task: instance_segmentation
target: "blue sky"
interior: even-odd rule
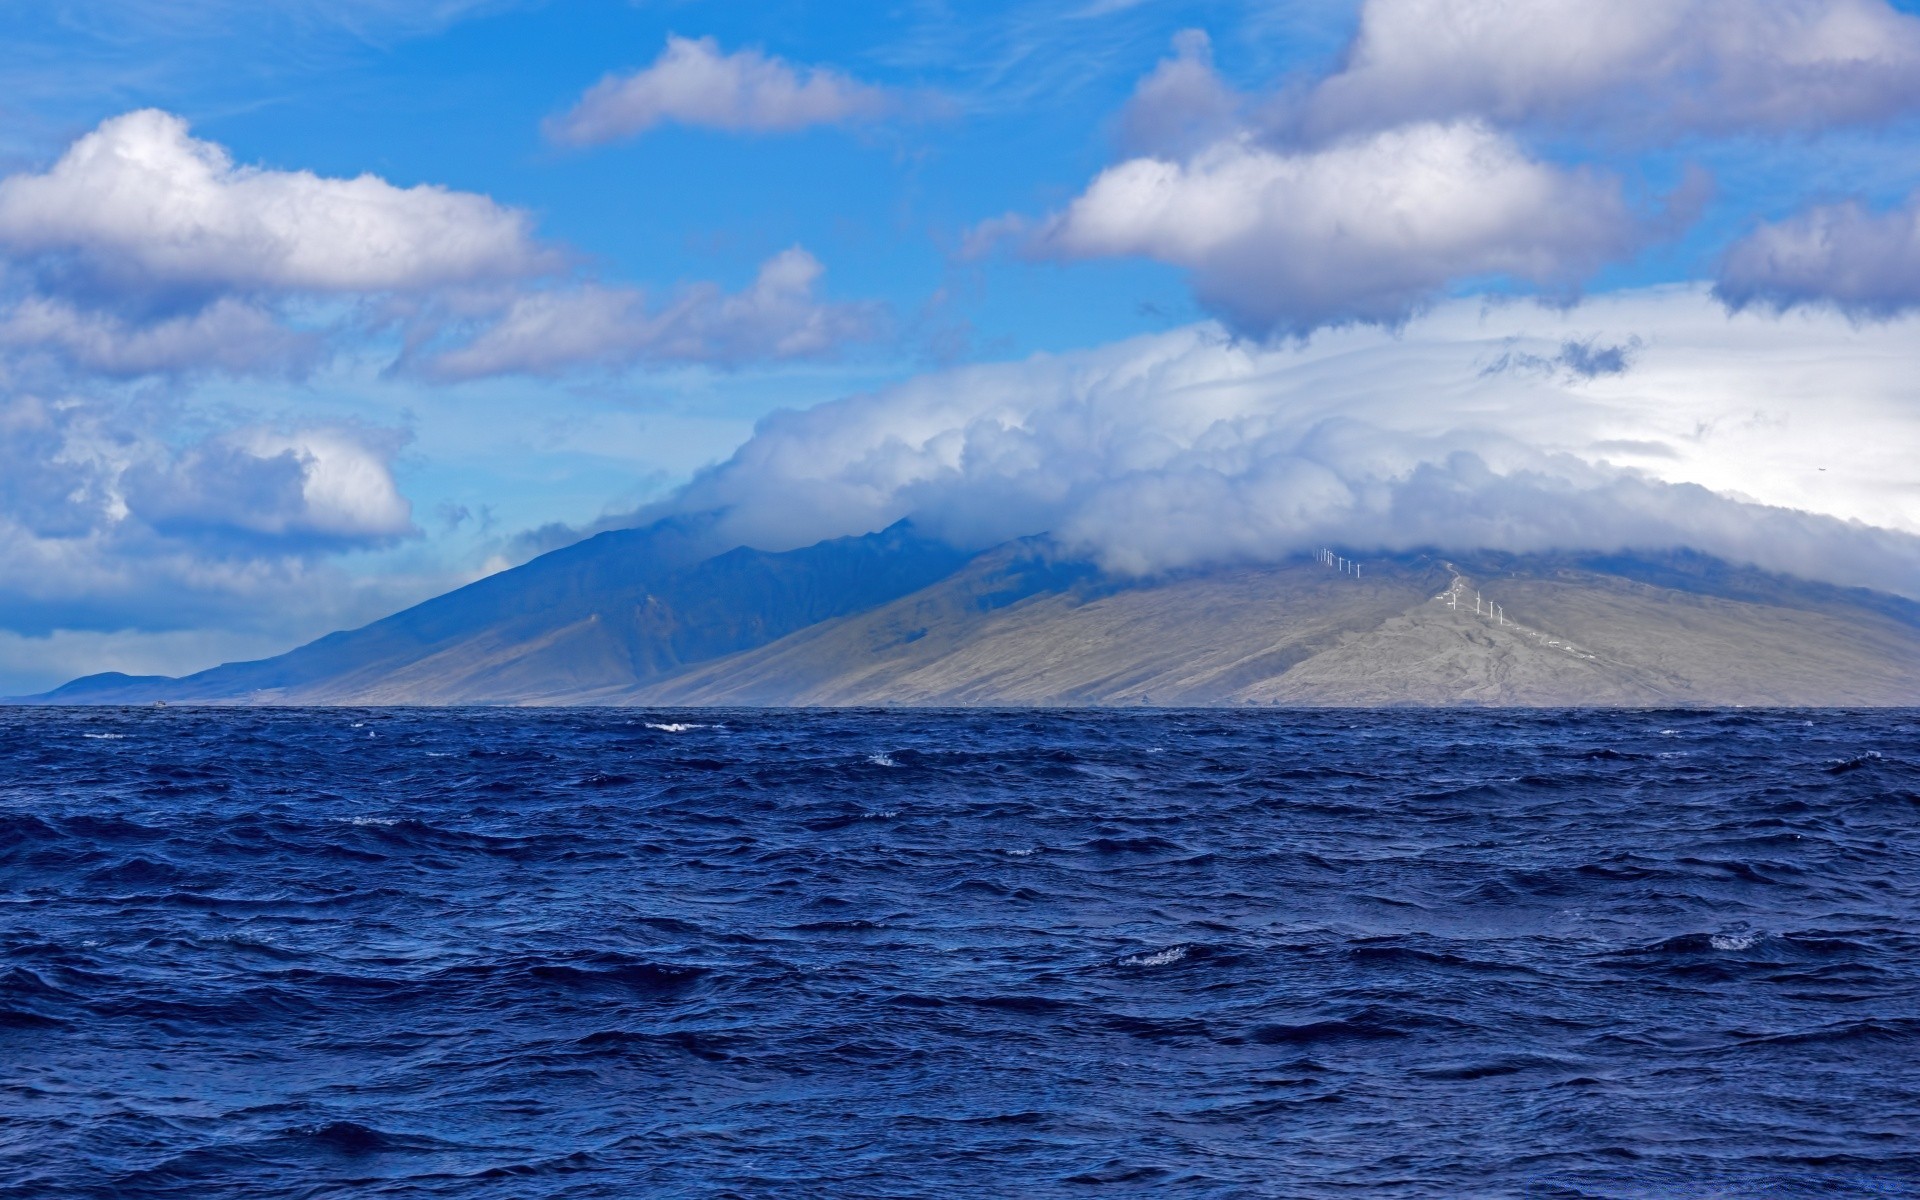
[[[439,592],[604,523],[722,493],[743,513],[779,510],[812,481],[746,462],[780,444],[779,410],[814,409],[858,461],[813,444],[808,460],[863,497],[794,527],[742,517],[742,536],[769,542],[849,531],[883,518],[974,511],[1005,479],[933,513],[902,497],[955,492],[873,480],[876,429],[963,477],[985,450],[948,461],[926,398],[970,387],[1085,389],[1046,362],[1098,374],[1150,345],[1187,364],[1186,338],[1220,339],[1264,365],[1209,363],[1222,379],[1279,378],[1348,338],[1383,387],[1415,392],[1523,341],[1540,364],[1574,344],[1620,349],[1618,379],[1543,367],[1518,402],[1590,409],[1607,388],[1679,388],[1634,413],[1690,411],[1725,388],[1699,380],[1724,336],[1792,347],[1796,362],[1880,364],[1847,436],[1882,443],[1908,437],[1901,346],[1919,298],[1920,0],[1629,0],[1606,10],[1565,0],[1077,1],[1002,4],[441,0],[52,0],[0,14],[0,471],[0,695],[98,669],[179,671],[270,651]],[[1909,536],[1920,521],[1897,465],[1823,500],[1792,481],[1747,480],[1725,456],[1624,461],[1609,470]],[[1022,493],[998,531],[1111,521]],[[1168,419],[1162,406],[1126,418],[1191,451],[1229,427]],[[1221,554],[1279,553],[1327,529],[1302,515]],[[1810,420],[1833,397],[1761,381],[1753,403]],[[1456,358],[1424,378],[1403,365],[1444,328]],[[1490,404],[1460,387],[1444,433],[1465,431]],[[1250,440],[1208,480],[1258,475]],[[1407,435],[1416,418],[1373,408],[1374,429]],[[1192,515],[1165,507],[1128,520],[1173,528]],[[1092,492],[1134,469],[1102,457]],[[1601,457],[1537,431],[1531,447]],[[1044,425],[1031,404],[999,428]],[[1512,521],[1472,537],[1522,539]]]

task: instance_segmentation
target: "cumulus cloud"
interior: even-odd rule
[[[409,505],[396,486],[393,463],[405,440],[397,431],[321,423],[230,429],[177,443],[151,396],[111,400],[13,391],[0,396],[0,695],[30,690],[6,681],[38,656],[41,671],[72,677],[76,664],[138,663],[141,647],[178,640],[180,656],[168,655],[167,665],[201,667],[221,657],[283,649],[332,628],[367,620],[446,588],[448,577],[350,571],[332,561],[341,552],[378,550],[415,535]],[[54,641],[70,648],[75,657],[51,658]]]
[[[192,137],[184,119],[156,110],[142,110],[109,119],[74,143],[48,171],[0,179],[0,248],[15,258],[40,258],[116,289],[323,293],[422,291],[451,285],[520,278],[554,269],[558,258],[532,238],[530,217],[483,196],[424,185],[404,189],[368,174],[350,180],[236,165],[224,147]]]
[[[472,342],[431,357],[431,373],[450,378],[686,362],[734,364],[750,360],[820,356],[872,330],[874,306],[828,303],[815,295],[821,264],[798,247],[770,259],[750,287],[731,295],[712,283],[693,283],[655,305],[642,289],[575,282],[565,255],[534,237],[529,215],[483,196],[428,186],[400,188],[370,175],[344,179],[237,165],[223,147],[192,137],[184,120],[145,109],[108,120],[76,141],[49,169],[0,178],[0,260],[15,267],[0,282],[0,351],[61,367],[75,378],[218,372],[234,375],[304,372],[344,340],[366,334],[347,305],[369,301],[396,321],[416,361],[451,313],[486,325]]]
[[[377,551],[414,535],[409,504],[396,487],[393,463],[405,439],[396,431],[320,423],[229,429],[177,444],[151,395],[121,401],[13,392],[0,395],[0,695],[25,694],[93,669],[177,671],[276,652],[335,628],[362,623],[447,588],[451,574],[351,570],[334,560],[343,551]]]
[[[184,538],[188,544],[243,538],[258,554],[299,556],[322,551],[383,545],[414,533],[410,504],[398,490],[391,465],[406,439],[396,432],[326,424],[282,429],[255,427],[230,430],[176,449],[154,423],[123,406],[69,397],[54,401],[18,394],[0,404],[0,523],[12,524],[37,539],[102,539],[136,552],[156,538]]]
[[[1801,306],[1830,306],[1857,318],[1885,318],[1920,307],[1920,193],[1899,207],[1876,213],[1857,203],[1821,206],[1782,222],[1762,225],[1729,249],[1721,267],[1716,293],[1733,309],[1755,305],[1780,311]]]
[[[1526,304],[1493,308],[1453,301],[1393,335],[1353,328],[1300,344],[1260,348],[1202,326],[1080,354],[960,369],[768,420],[737,453],[648,517],[670,511],[718,513],[732,539],[773,549],[880,528],[906,516],[969,546],[1048,531],[1116,570],[1145,572],[1233,561],[1269,561],[1331,543],[1367,550],[1651,551],[1685,547],[1790,573],[1920,596],[1920,487],[1908,460],[1920,428],[1908,391],[1919,344],[1910,325],[1856,328],[1840,318],[1816,318],[1787,331],[1768,319],[1732,318],[1698,288],[1609,296],[1571,314]],[[1501,354],[1587,364],[1640,339],[1619,370],[1487,371]]]
[[[789,132],[812,126],[868,122],[887,115],[896,105],[890,93],[824,67],[800,68],[751,48],[724,54],[715,39],[669,36],[665,49],[652,65],[627,75],[610,75],[588,90],[571,110],[547,124],[547,133],[553,140],[574,145],[600,144],[635,135],[668,122],[732,131]]]
[[[1920,19],[1879,0],[1635,0],[1366,0],[1342,69],[1315,88],[1302,114],[1305,127],[1322,133],[1386,127],[1411,121],[1476,117],[1506,123],[1543,121],[1633,128],[1660,137],[1690,130],[1713,132],[1802,130],[1888,118],[1920,107]]]
[[[563,267],[564,257],[534,238],[529,216],[483,196],[430,186],[401,188],[368,174],[349,179],[238,165],[222,146],[192,137],[185,120],[157,110],[140,110],[109,119],[77,140],[48,169],[0,178],[0,260],[11,266],[0,302],[0,349],[60,365],[75,377],[223,372],[229,374],[300,372],[318,363],[339,331],[339,319],[301,325],[288,312],[379,296],[430,298],[461,288],[513,286]]]
[[[1190,29],[1135,91],[1118,124],[1127,159],[1103,171],[1067,209],[1036,225],[1005,217],[976,229],[963,248],[971,254],[1020,232],[1028,252],[1061,258],[1141,256],[1188,269],[1197,299],[1241,335],[1286,337],[1348,322],[1397,323],[1457,287],[1515,286],[1563,295],[1691,220],[1709,185],[1695,170],[1660,210],[1626,203],[1618,180],[1578,161],[1583,135],[1601,134],[1600,149],[1628,140],[1817,130],[1920,112],[1920,18],[1881,0],[1419,0],[1363,0],[1358,30],[1334,72],[1260,96],[1238,92],[1217,75],[1206,35]],[[1781,277],[1814,271],[1825,239],[1848,243],[1833,255],[1896,241],[1898,220],[1833,209],[1758,235],[1730,261],[1725,294],[1781,304],[1811,290],[1806,283],[1749,284],[1757,260],[1777,261]],[[1885,311],[1900,268],[1862,265],[1833,300],[1855,311]]]
[[[420,370],[429,377],[451,380],[513,373],[551,375],[582,366],[614,368],[649,362],[693,362],[733,365],[750,360],[784,360],[825,356],[875,331],[878,314],[871,305],[829,303],[816,294],[823,266],[804,249],[793,247],[764,262],[751,286],[731,294],[708,282],[687,286],[662,306],[650,307],[645,293],[637,289],[586,285],[519,295],[501,316],[466,344],[428,356]]]
[[[168,459],[140,462],[120,478],[127,514],[163,535],[197,537],[216,542],[235,539],[285,552],[383,545],[415,533],[409,503],[400,493],[391,474],[392,438],[373,439],[364,432],[335,427],[282,432],[249,430],[204,442]]]
[[[1038,233],[1035,252],[1065,258],[1143,256],[1189,269],[1197,297],[1241,333],[1302,334],[1325,324],[1402,321],[1454,280],[1499,276],[1548,288],[1569,289],[1603,263],[1627,253],[1645,238],[1644,224],[1626,205],[1617,182],[1591,171],[1562,169],[1530,158],[1511,139],[1481,123],[1409,125],[1314,149],[1280,150],[1243,135],[1215,143],[1183,161],[1142,156],[1110,167]]]

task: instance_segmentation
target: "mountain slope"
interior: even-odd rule
[[[1428,571],[1390,571],[1358,581],[1322,568],[1228,571],[1128,587],[1052,560],[1044,543],[1024,543],[988,553],[946,581],[870,612],[808,629],[759,650],[702,665],[640,689],[633,699],[657,703],[722,704],[1042,704],[1111,703],[1200,704],[1221,702],[1418,603],[1446,576]]]
[[[273,659],[222,666],[177,680],[99,676],[74,681],[40,699],[55,703],[233,702],[339,704],[432,704],[584,701],[680,667],[766,643],[801,628],[909,593],[960,567],[966,556],[903,525],[865,537],[839,539],[781,554],[738,548],[715,554],[705,530],[692,523],[668,523],[643,530],[610,532],[478,582],[357,630],[335,633]]]
[[[222,666],[181,679],[90,676],[38,699],[54,703],[176,702],[326,704],[994,705],[1920,705],[1920,603],[1797,581],[1682,553],[1655,559],[1413,555],[1372,561],[1358,578],[1307,560],[1142,579],[1109,576],[1037,537],[969,556],[902,526],[780,553],[717,546],[709,523],[693,520],[601,535],[362,628],[329,636],[274,659]]]
[[[1721,590],[1770,596],[1770,603],[1661,586],[1586,567],[1514,560],[1461,565],[1429,557],[1371,564],[1359,580],[1312,563],[1208,573],[1120,587],[1087,577],[990,607],[980,596],[1005,593],[1002,578],[1045,551],[1027,547],[997,552],[919,593],[642,686],[627,701],[656,704],[981,704],[1603,705],[1738,704],[1833,706],[1920,704],[1920,622],[1904,602],[1737,571],[1724,575]]]

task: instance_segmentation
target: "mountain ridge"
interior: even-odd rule
[[[814,705],[1717,705],[1920,706],[1920,602],[1781,576],[1682,550],[1661,556],[1417,552],[1372,558],[1358,577],[1308,557],[1135,577],[1107,573],[1043,535],[967,553],[902,522],[879,532],[776,553],[722,544],[711,518],[685,518],[593,537],[355,630],[338,631],[271,659],[224,665],[179,678],[94,675],[17,703]]]

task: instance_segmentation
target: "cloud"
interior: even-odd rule
[[[638,289],[583,285],[516,296],[499,318],[464,345],[426,356],[419,370],[431,379],[456,380],[503,374],[551,375],[582,367],[619,368],[639,363],[694,362],[732,366],[748,361],[801,359],[828,355],[875,332],[879,313],[870,305],[828,303],[818,298],[815,288],[825,268],[807,251],[795,246],[765,261],[751,286],[731,295],[710,282],[687,286],[661,307],[649,307],[647,295]]]
[[[897,105],[887,90],[862,83],[828,68],[800,68],[751,48],[724,55],[715,39],[669,36],[664,52],[650,66],[627,75],[610,75],[588,90],[571,110],[546,124],[549,138],[572,146],[600,144],[634,136],[665,122],[740,132],[790,132],[813,126],[868,122],[887,116]]]
[[[1646,224],[1627,207],[1617,182],[1589,170],[1567,170],[1531,159],[1507,136],[1479,123],[1410,125],[1308,151],[1277,149],[1243,136],[1220,141],[1182,161],[1142,156],[1109,168],[1037,234],[1034,253],[1069,259],[1138,255],[1189,269],[1197,298],[1239,332],[1257,335],[1302,334],[1327,324],[1403,321],[1455,280],[1494,276],[1552,289],[1569,290],[1599,266],[1636,248],[1647,236]]]
[[[1686,547],[1775,570],[1920,596],[1920,492],[1907,449],[1920,442],[1920,417],[1908,395],[1920,343],[1911,324],[1859,328],[1832,316],[1789,326],[1726,312],[1699,288],[1608,296],[1568,313],[1526,304],[1447,303],[1395,335],[1359,328],[1324,334],[1308,344],[1255,347],[1205,325],[1072,355],[953,370],[767,420],[730,460],[699,477],[671,502],[642,514],[718,512],[730,539],[774,549],[876,529],[906,516],[969,546],[1049,531],[1116,570],[1145,572],[1235,561],[1269,561],[1331,543],[1371,553],[1419,548],[1608,552]],[[1503,353],[1564,360],[1569,370],[1488,372],[1485,365]],[[1620,370],[1577,370],[1640,338]]]
[[[111,489],[109,475],[95,464],[96,453],[88,453],[87,442],[98,441],[91,414],[75,411],[75,404],[52,404],[36,396],[0,393],[0,521],[14,526],[32,538],[55,539],[82,536],[101,524],[118,501]]]
[[[1696,167],[1661,207],[1629,205],[1616,177],[1580,160],[1621,141],[1819,130],[1920,112],[1920,19],[1881,0],[1669,0],[1363,0],[1358,30],[1332,74],[1295,80],[1268,96],[1239,93],[1216,73],[1207,36],[1189,29],[1133,94],[1118,123],[1127,158],[1099,174],[1073,203],[1036,228],[1013,215],[977,227],[962,245],[966,256],[1011,239],[1042,258],[1146,257],[1190,271],[1196,299],[1241,336],[1302,336],[1332,324],[1401,322],[1437,297],[1461,287],[1533,289],[1568,296],[1606,265],[1624,261],[1693,220],[1710,183]],[[1777,304],[1816,290],[1803,280],[1749,287],[1750,260],[1771,256],[1817,272],[1818,252],[1798,244],[1832,236],[1859,247],[1898,242],[1900,223],[1840,211],[1816,213],[1796,229],[1764,231],[1733,256],[1724,292]],[[1857,312],[1887,312],[1898,271],[1863,263],[1852,293],[1831,298]],[[1552,157],[1528,148],[1550,138]]]
[[[230,429],[175,448],[163,436],[159,418],[137,399],[123,402],[13,394],[0,404],[0,627],[40,634],[51,628],[166,628],[180,611],[225,611],[272,582],[313,575],[321,557],[347,550],[380,548],[414,535],[410,506],[395,484],[393,462],[405,439],[394,432],[333,425]],[[300,600],[304,609],[320,602],[311,595]],[[257,614],[249,623],[271,621],[271,614]]]
[[[1366,0],[1344,68],[1315,87],[1300,116],[1305,128],[1321,135],[1421,121],[1481,118],[1504,124],[1542,122],[1609,126],[1664,137],[1690,130],[1718,133],[1801,130],[1883,120],[1920,108],[1920,20],[1879,0],[1615,0]]]
[[[1755,306],[1779,311],[1806,306],[1828,306],[1858,318],[1885,319],[1920,307],[1920,192],[1902,205],[1876,213],[1857,203],[1821,206],[1779,223],[1764,224],[1732,246],[1723,260],[1715,293],[1733,309]]]
[[[82,310],[60,300],[29,295],[0,316],[0,346],[16,351],[43,352],[78,372],[121,378],[209,370],[241,375],[303,369],[317,361],[321,348],[319,336],[287,329],[260,305],[224,296],[196,312],[162,318],[143,324],[110,313]]]
[[[1137,87],[1121,117],[1121,143],[1132,153],[1161,156],[1183,156],[1233,134],[1238,124],[1243,99],[1220,78],[1213,68],[1211,41],[1203,30],[1189,29],[1175,35],[1173,55],[1163,60]]]
[[[39,260],[58,278],[118,291],[354,294],[422,291],[454,285],[522,278],[554,270],[560,259],[532,239],[530,217],[479,195],[425,185],[402,189],[369,174],[348,180],[236,165],[223,147],[191,137],[184,119],[156,110],[141,110],[110,119],[76,141],[48,171],[0,179],[0,248],[16,259]]]
[[[769,259],[748,289],[730,295],[711,283],[691,283],[654,308],[642,289],[580,282],[564,254],[535,237],[529,215],[483,196],[429,186],[400,188],[368,174],[346,180],[236,165],[224,147],[191,137],[184,120],[147,109],[111,119],[76,141],[49,169],[0,179],[0,257],[17,268],[0,278],[0,351],[80,380],[216,372],[231,375],[300,374],[321,363],[338,344],[368,337],[367,312],[398,331],[416,360],[450,317],[490,321],[471,343],[433,355],[426,374],[449,378],[687,362],[728,364],[821,356],[874,331],[875,306],[825,303],[815,295],[821,264],[798,247]]]
[[[140,462],[121,478],[127,514],[165,536],[195,538],[217,546],[237,539],[258,550],[298,553],[385,545],[415,533],[409,502],[397,491],[389,459],[397,447],[391,438],[374,441],[363,432],[340,428],[321,428],[282,433],[264,430],[242,431],[202,443],[166,460]]]
[[[354,332],[339,311],[342,304],[393,295],[415,303],[463,289],[511,287],[563,268],[565,257],[534,238],[529,216],[479,195],[430,186],[402,188],[370,175],[347,179],[237,165],[223,147],[192,137],[184,120],[158,110],[140,110],[107,120],[74,142],[50,168],[0,178],[0,260],[10,264],[0,296],[0,349],[82,379],[219,372],[231,375],[301,373],[319,363],[341,334]],[[310,317],[304,325],[288,315],[298,310]]]
[[[158,538],[224,549],[235,539],[246,541],[249,554],[294,556],[383,545],[414,534],[410,505],[398,490],[391,465],[406,439],[395,431],[322,424],[284,429],[253,427],[228,430],[176,449],[137,413],[138,400],[122,406],[70,397],[53,402],[25,394],[0,405],[0,519],[42,539],[106,538],[136,553]]]

